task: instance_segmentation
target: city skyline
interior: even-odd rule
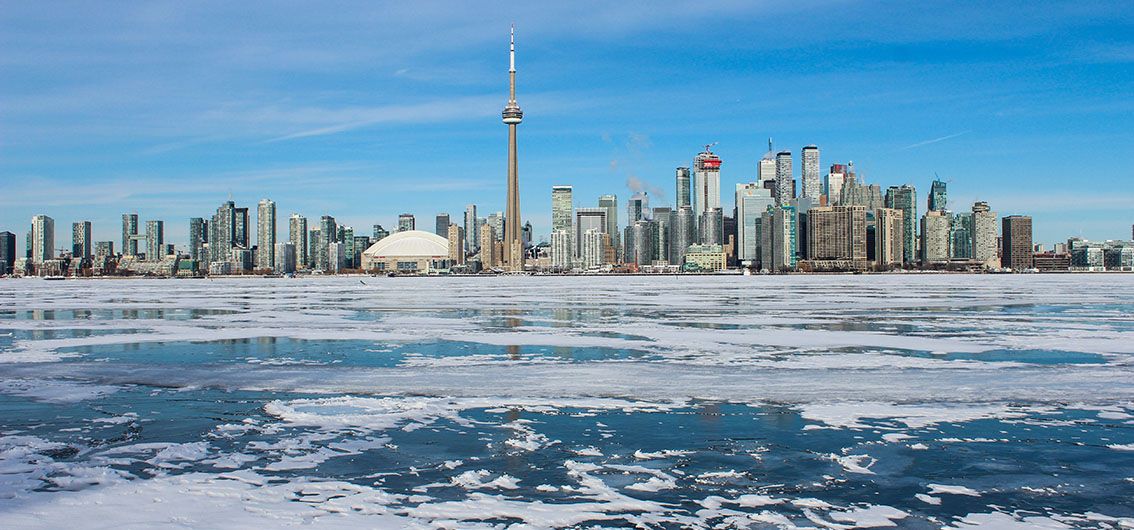
[[[10,104],[0,108],[0,171],[6,183],[0,229],[22,231],[33,214],[48,214],[62,225],[93,220],[93,240],[118,240],[118,219],[124,211],[167,222],[166,240],[185,244],[189,218],[202,216],[225,195],[246,206],[268,197],[280,205],[279,216],[333,214],[341,224],[394,226],[395,216],[408,210],[425,219],[443,211],[455,216],[471,202],[486,212],[503,211],[505,162],[498,146],[503,135],[492,124],[500,109],[501,30],[514,19],[525,36],[525,105],[540,118],[524,123],[522,199],[539,240],[551,233],[547,191],[554,184],[573,184],[576,206],[591,206],[600,195],[650,191],[651,206],[673,206],[672,168],[689,165],[698,146],[712,142],[722,159],[721,190],[754,180],[767,136],[794,157],[794,177],[800,179],[800,149],[813,143],[824,149],[820,169],[852,159],[870,184],[927,186],[937,175],[949,182],[956,203],[989,202],[1001,215],[1026,214],[1035,218],[1035,241],[1051,243],[1074,235],[1096,240],[1125,236],[1132,192],[1121,155],[1132,134],[1121,126],[1130,79],[1121,33],[1131,16],[1105,2],[1029,15],[1008,31],[995,24],[1004,15],[971,7],[988,20],[931,23],[932,6],[923,13],[905,13],[913,30],[885,33],[886,23],[854,27],[868,44],[853,45],[820,29],[837,18],[848,27],[872,13],[869,2],[858,13],[839,5],[797,8],[773,4],[747,11],[733,6],[663,7],[648,15],[614,7],[599,9],[599,22],[581,34],[537,10],[436,13],[443,26],[429,44],[411,38],[417,25],[355,45],[337,38],[323,46],[289,43],[281,32],[258,24],[199,53],[174,47],[206,38],[165,29],[200,29],[205,22],[191,7],[117,8],[108,13],[55,13],[14,5],[0,20],[12,42],[0,52],[6,75],[0,93]],[[124,73],[120,60],[149,52],[110,38],[110,21],[177,60],[191,71],[233,83],[238,92],[221,94],[209,83],[167,90],[166,67],[145,62],[130,75],[78,75],[102,61],[110,73]],[[321,31],[375,32],[379,17],[362,12],[355,21],[315,12]],[[83,35],[84,49],[65,43],[34,46],[83,20],[100,29]],[[806,23],[808,38],[787,36],[775,28],[746,26],[757,18]],[[719,22],[720,43],[712,43],[695,26],[711,17]],[[76,67],[76,73],[48,71],[38,63],[51,56]],[[912,81],[912,73],[927,73],[950,90]],[[225,45],[245,51],[230,62],[216,60]],[[1090,14],[1106,12],[1112,25],[1092,27]],[[1057,33],[1076,47],[1044,44],[1044,37]],[[393,56],[382,54],[394,45],[384,37],[412,44]],[[323,65],[313,58],[333,56],[344,47],[354,52]],[[835,78],[850,96],[819,88]],[[268,55],[289,50],[295,63],[282,64]],[[292,71],[297,81],[282,83],[273,75]],[[814,58],[826,58],[817,69],[799,69]],[[711,84],[688,81],[712,71]],[[1066,75],[1034,77],[1044,67]],[[653,38],[676,31],[672,42]],[[156,126],[172,119],[180,128]]]

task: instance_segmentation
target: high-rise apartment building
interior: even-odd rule
[[[886,208],[896,209],[903,212],[903,261],[908,264],[914,264],[917,260],[918,252],[917,208],[916,189],[908,184],[901,186],[892,186],[887,189],[884,203]]]
[[[575,253],[572,243],[572,239],[570,231],[566,229],[558,229],[551,232],[550,250],[551,264],[553,268],[561,270],[572,268],[573,256]]]
[[[195,260],[201,263],[208,261],[205,253],[205,244],[207,240],[206,223],[204,219],[200,217],[194,217],[189,220],[188,245],[188,251],[191,260]],[[206,264],[203,268],[207,268]]]
[[[138,254],[137,237],[139,233],[139,219],[137,214],[122,214],[122,254],[125,256],[132,256]]]
[[[398,232],[401,232],[415,230],[415,219],[414,215],[408,213],[404,213],[399,215],[398,220]]]
[[[861,206],[828,206],[810,208],[807,217],[807,257],[819,269],[825,268],[839,270],[865,270],[867,266],[867,246],[866,209]]]
[[[338,227],[334,217],[327,215],[323,215],[320,219],[320,224],[318,230],[318,244],[314,250],[315,260],[315,269],[327,272],[331,272],[338,269],[339,264],[335,263],[335,257],[330,254],[331,251],[329,245],[338,241]]]
[[[924,267],[936,263],[948,262],[950,258],[950,238],[952,217],[947,211],[937,210],[930,210],[921,218],[921,262]]]
[[[552,186],[551,199],[552,231],[563,230],[571,232],[573,200],[573,190],[572,186],[560,185]]]
[[[505,237],[506,221],[505,216],[503,212],[494,212],[485,219],[485,222],[492,226],[494,230],[493,230],[494,241],[503,241]],[[504,265],[502,261],[500,265]]]
[[[209,263],[216,263],[230,262],[232,258],[232,249],[235,245],[235,227],[236,209],[233,201],[225,201],[217,210],[209,224]]]
[[[691,175],[688,167],[678,167],[675,172],[676,196],[676,208],[687,207],[692,207],[692,198]]]
[[[275,260],[272,267],[271,267],[276,274],[287,274],[294,273],[297,269],[297,257],[295,244],[291,240],[275,244],[274,249],[273,256]]]
[[[791,151],[782,151],[776,154],[776,198],[778,206],[784,206],[789,205],[791,201],[795,196],[795,186],[792,163]]]
[[[498,251],[496,229],[489,223],[486,222],[480,225],[479,233],[480,237],[479,248],[479,256],[482,269],[491,269],[500,267],[502,264],[500,258],[500,252]]]
[[[73,223],[72,238],[72,257],[79,260],[85,260],[92,257],[92,223],[89,221],[80,221]]]
[[[249,210],[247,207],[234,207],[233,236],[234,246],[247,249],[251,249],[251,234]]]
[[[902,210],[890,208],[880,208],[875,211],[875,237],[874,241],[875,251],[875,267],[880,270],[889,270],[901,266],[904,260],[905,233],[904,228],[904,214]]]
[[[670,225],[670,254],[668,258],[669,263],[675,265],[682,265],[689,246],[695,244],[697,228],[694,213],[691,207],[681,207],[671,213],[672,219]]]
[[[256,269],[269,270],[274,268],[277,260],[275,259],[277,224],[276,203],[268,199],[263,199],[258,203],[257,214],[257,240]]]
[[[449,244],[449,253],[448,257],[451,265],[461,265],[465,264],[464,231],[459,224],[450,223],[446,234]]]
[[[308,268],[310,263],[310,253],[307,240],[308,228],[307,218],[298,214],[292,214],[289,219],[289,240],[293,245],[295,249],[296,270]]]
[[[934,180],[931,185],[930,191],[928,196],[927,205],[929,211],[945,211],[947,208],[947,191],[945,182],[938,180]]]
[[[954,213],[950,228],[950,258],[956,260],[969,260],[973,258],[973,216],[971,212]]]
[[[972,258],[990,268],[1000,268],[1000,261],[997,245],[997,214],[991,210],[987,202],[979,201],[972,206]]]
[[[465,247],[466,253],[473,253],[478,248],[479,236],[479,225],[477,215],[477,206],[474,204],[468,204],[464,214],[464,227]]]
[[[580,257],[580,266],[584,268],[594,267],[605,264],[606,260],[606,242],[610,239],[607,233],[593,229],[589,229],[583,233],[581,238],[582,244],[582,251]]]
[[[55,236],[54,221],[52,218],[42,214],[33,216],[31,221],[30,238],[29,236],[30,243],[29,247],[30,251],[31,263],[35,265],[42,265],[45,261],[54,259],[54,240]]]
[[[1002,218],[1001,242],[1002,246],[1001,255],[1002,266],[1010,268],[1014,271],[1021,271],[1031,269],[1033,265],[1032,234],[1032,220],[1030,216],[1013,215]]]
[[[373,227],[373,241],[376,242],[389,236],[391,233],[379,224],[375,224]]]
[[[437,213],[435,221],[435,233],[441,237],[448,237],[448,230],[451,223],[450,217],[448,213]]]
[[[5,274],[12,274],[16,258],[16,238],[15,234],[9,231],[0,232],[0,275]]]
[[[712,208],[720,208],[720,170],[722,162],[720,158],[711,152],[707,145],[704,151],[696,155],[693,162],[694,180],[694,192],[693,203],[694,211],[698,219]]]
[[[654,239],[654,223],[645,219],[641,219],[629,225],[627,228],[628,238],[627,236],[626,262],[636,264],[640,266],[645,265],[650,265],[654,259],[653,251],[655,246],[652,243]]]
[[[672,238],[672,209],[668,207],[655,207],[652,211],[652,221],[654,225],[653,234],[653,247],[652,255],[655,262],[668,262],[670,254],[670,245]]]
[[[595,230],[601,233],[605,233],[608,225],[607,220],[608,209],[604,208],[577,208],[575,212],[574,232],[571,234],[574,256],[582,256],[582,236],[589,230]],[[571,230],[569,224],[567,230]]]
[[[702,213],[698,221],[698,243],[702,245],[723,245],[724,225],[723,213],[719,207],[710,209]]]
[[[801,153],[801,173],[802,191],[801,196],[811,199],[814,204],[819,204],[822,193],[820,177],[820,151],[818,147],[814,145],[809,145],[802,148]]]
[[[746,184],[736,183],[736,206],[735,217],[737,225],[736,257],[742,261],[754,261],[759,259],[756,250],[759,245],[760,235],[757,228],[758,222],[767,209],[775,206],[775,199],[770,190],[755,182]]]
[[[146,261],[157,262],[165,258],[164,225],[164,221],[158,220],[150,220],[145,222],[145,244],[146,242],[145,257]]]

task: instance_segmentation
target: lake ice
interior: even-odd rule
[[[289,279],[0,281],[0,528],[106,527],[554,528],[627,527],[654,528],[1134,528],[1134,275],[910,275],[835,276],[370,278],[344,277]]]

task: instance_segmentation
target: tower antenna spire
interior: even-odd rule
[[[510,46],[510,67],[509,72],[515,72],[515,57],[514,34],[514,24],[511,25]]]

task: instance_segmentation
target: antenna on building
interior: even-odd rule
[[[773,151],[773,142],[772,137],[769,137],[768,140],[768,151],[771,152]]]

